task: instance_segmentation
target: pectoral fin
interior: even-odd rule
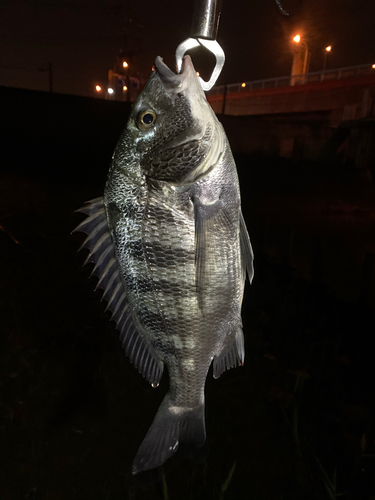
[[[203,292],[204,287],[210,273],[209,264],[209,259],[212,255],[218,242],[217,233],[218,228],[224,229],[230,226],[231,221],[221,200],[218,200],[211,204],[201,204],[198,200],[194,200],[195,225],[195,258],[196,280],[196,285],[198,292]]]
[[[201,289],[205,281],[206,265],[206,261],[208,252],[207,243],[207,233],[209,229],[209,224],[205,215],[202,208],[197,202],[194,207],[195,213],[195,277],[196,287],[198,291]]]

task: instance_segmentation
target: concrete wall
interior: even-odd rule
[[[333,136],[335,130],[329,125],[329,115],[324,113],[319,115],[306,115],[277,117],[273,116],[236,116],[238,117],[218,115],[219,119],[223,124],[229,139],[232,149],[235,153],[248,154],[261,154],[266,156],[292,159],[296,161],[315,161],[321,159],[325,153],[325,148]]]
[[[0,125],[3,145],[0,166],[1,171],[20,172],[30,171],[36,176],[70,180],[74,176],[76,182],[90,183],[99,180],[104,181],[115,145],[126,124],[130,107],[129,103],[9,88],[0,88],[2,119]],[[259,154],[276,158],[286,158],[295,161],[310,161],[323,160],[333,164],[349,163],[374,170],[374,128],[372,120],[347,122],[339,127],[340,119],[338,112],[326,110],[318,112],[246,116],[235,116],[219,115],[230,141],[233,152],[240,154]],[[373,95],[369,93],[356,105],[356,109],[369,109],[373,104]]]
[[[343,121],[337,122],[330,111],[311,113],[299,113],[279,115],[247,116],[240,116],[218,115],[219,119],[223,124],[234,153],[263,155],[268,157],[289,159],[295,162],[302,161],[312,162],[317,161],[327,164],[327,168],[334,166],[343,166],[370,170],[375,178],[375,120],[371,118]]]

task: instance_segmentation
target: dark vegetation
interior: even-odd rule
[[[150,424],[167,386],[165,378],[157,391],[151,388],[136,372],[121,351],[116,334],[86,268],[81,268],[84,258],[76,253],[82,237],[69,234],[82,217],[72,212],[87,200],[101,195],[112,150],[125,123],[126,111],[118,104],[2,89],[1,95],[10,118],[2,123],[3,145],[0,182],[0,385],[1,389],[0,414],[1,447],[0,496],[2,500],[147,499],[205,499],[306,500],[331,499],[366,500],[375,499],[374,296],[374,264],[375,236],[373,228],[375,201],[372,182],[366,173],[322,170],[322,165],[299,165],[258,157],[237,157],[244,210],[256,256],[254,283],[246,289],[243,312],[246,347],[246,366],[223,374],[217,382],[209,375],[206,388],[207,406],[207,442],[202,451],[183,450],[158,470],[132,478],[130,471],[133,457]]]

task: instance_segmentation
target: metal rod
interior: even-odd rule
[[[193,17],[191,32],[191,37],[196,38],[202,38],[210,40],[216,40],[217,33],[221,10],[221,0],[195,0],[195,3]]]

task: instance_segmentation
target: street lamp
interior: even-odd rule
[[[307,72],[308,60],[308,48],[307,43],[303,40],[302,40],[300,35],[298,33],[293,39],[293,41],[301,46],[303,50],[302,49],[303,61],[303,65],[301,73],[304,74]]]
[[[123,85],[123,93],[126,93],[126,100],[129,101],[130,99],[130,92],[127,92],[130,83],[129,74],[129,64],[125,61],[123,61],[122,65],[125,70],[125,85]]]
[[[327,58],[328,53],[331,52],[332,48],[332,46],[327,46],[324,51],[324,56],[323,71],[325,71]]]
[[[309,52],[307,43],[303,40],[299,34],[298,34],[293,37],[293,41],[298,45],[298,49],[293,51],[294,53],[293,58],[292,69],[291,73],[293,78],[294,75],[299,75],[303,74],[304,75],[308,72],[309,60]],[[304,83],[304,79],[299,79],[291,78],[291,85],[294,85],[296,83]]]
[[[96,85],[95,88],[96,92],[101,92],[102,90],[101,86],[100,85]]]

